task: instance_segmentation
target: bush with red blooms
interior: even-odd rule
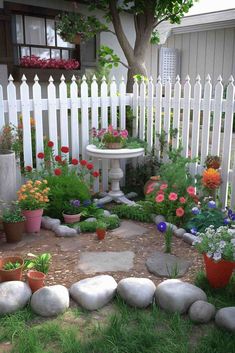
[[[178,225],[184,224],[191,216],[191,210],[195,203],[196,191],[194,186],[188,186],[184,193],[179,192],[176,185],[173,187],[169,186],[166,182],[160,180],[158,184],[155,183],[149,184],[146,190],[146,200],[151,201],[154,206],[155,212],[158,215],[163,215],[168,222]]]
[[[77,60],[73,59],[44,59],[34,55],[30,55],[32,56],[26,56],[22,57],[20,61],[20,65],[21,67],[32,68],[37,68],[56,69],[75,70],[79,68],[80,64]]]

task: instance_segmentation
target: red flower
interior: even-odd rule
[[[44,153],[40,152],[40,154],[39,152],[37,156],[39,159],[43,159],[44,157]]]
[[[70,152],[69,151],[69,147],[65,146],[62,146],[61,148],[61,152],[66,153]]]
[[[75,158],[74,157],[71,161],[72,164],[74,165],[78,165],[78,160]]]
[[[53,141],[48,141],[48,145],[47,143],[48,147],[51,147],[51,149],[54,145]]]
[[[30,166],[26,166],[25,169],[27,172],[31,172],[32,171],[32,167]]]
[[[176,216],[178,217],[182,217],[184,214],[185,213],[183,208],[181,207],[180,207],[176,209]]]
[[[81,160],[80,163],[82,166],[86,166],[87,165],[87,161],[85,160]]]
[[[58,156],[55,156],[55,161],[60,162],[61,162],[62,159],[60,155],[56,155]]]
[[[168,197],[168,199],[171,201],[173,201],[177,200],[178,196],[176,193],[172,192],[171,192]]]
[[[95,177],[99,177],[100,175],[99,171],[95,171],[91,174]]]
[[[160,194],[156,196],[155,201],[158,203],[160,203],[164,201],[164,195],[162,194]]]
[[[190,185],[187,189],[188,194],[191,196],[195,195],[195,190],[196,192],[195,187],[191,186]]]
[[[60,168],[56,168],[54,171],[54,174],[57,176],[61,175],[62,171]]]
[[[184,197],[180,197],[180,200],[179,198],[180,203],[184,204],[185,202],[186,204],[186,199]]]
[[[87,163],[87,166],[86,166],[88,170],[92,170],[94,167],[95,166],[91,163]]]

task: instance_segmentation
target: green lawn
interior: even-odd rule
[[[42,319],[37,317],[27,308],[15,314],[0,318],[0,342],[12,341],[13,345],[12,353],[235,353],[235,335],[216,328],[212,323],[208,325],[195,325],[185,316],[168,314],[162,311],[155,305],[146,310],[130,308],[119,299],[116,299],[113,304],[97,312],[89,312],[74,308],[70,309],[63,315],[54,319]],[[196,282],[204,288],[208,294],[209,301],[215,303],[217,308],[235,304],[234,280],[226,290],[220,291],[211,291],[201,273]]]

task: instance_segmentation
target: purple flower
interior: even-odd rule
[[[80,207],[80,200],[74,200],[70,201],[71,205],[75,207]]]
[[[232,209],[227,208],[228,216],[229,217],[231,217],[233,213]]]
[[[84,200],[83,202],[83,206],[87,206],[91,205],[91,200]]]
[[[224,225],[228,225],[230,223],[230,219],[228,218],[224,218],[224,222],[223,220],[224,224]]]
[[[235,214],[233,212],[230,217],[231,220],[234,221],[235,221]]]
[[[208,208],[212,208],[210,209],[216,208],[216,204],[215,201],[212,200],[208,202]]]
[[[192,212],[194,215],[198,215],[200,213],[200,209],[198,207],[194,207],[192,208]]]
[[[157,229],[161,232],[165,232],[167,228],[167,226],[165,222],[161,222],[157,225]]]
[[[195,227],[190,229],[191,234],[196,235],[197,233],[197,229]]]

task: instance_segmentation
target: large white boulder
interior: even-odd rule
[[[40,289],[35,292],[32,296],[30,304],[33,311],[37,314],[41,316],[48,317],[55,316],[64,312],[69,306],[69,293],[67,288],[61,285],[55,285],[51,286],[47,286]]]
[[[126,278],[121,280],[118,284],[117,291],[118,293],[125,302],[131,306],[139,308],[144,308],[150,305],[153,301],[154,295],[156,288],[155,284],[149,279],[147,278],[136,278],[132,277],[130,278]]]
[[[158,305],[163,309],[169,312],[174,312],[183,313],[187,312],[188,309],[195,301],[200,300],[207,301],[207,296],[203,290],[189,283],[185,282],[175,279],[171,279],[164,281],[157,286],[155,294],[155,298]]]
[[[112,276],[106,275],[101,275],[81,280],[73,284],[70,288],[70,294],[73,299],[82,307],[88,310],[96,310],[101,308],[109,303],[113,298],[116,292],[117,283]]]
[[[189,316],[192,321],[196,323],[201,323],[199,324],[207,323],[213,319],[216,311],[215,306],[210,303],[201,300],[197,300],[199,301],[194,302],[189,309]]]
[[[231,331],[235,333],[235,307],[227,307],[219,310],[218,311],[215,317],[215,321],[218,326],[227,330]]]
[[[0,284],[0,315],[12,313],[25,307],[28,302],[29,301],[32,294],[30,287],[25,283],[21,281],[11,281],[7,282],[4,282]]]

